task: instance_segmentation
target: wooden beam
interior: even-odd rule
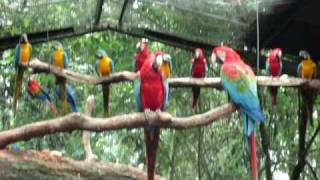
[[[94,118],[84,114],[74,113],[53,119],[36,122],[12,129],[3,131],[0,132],[0,149],[5,148],[8,144],[23,140],[28,140],[34,137],[41,137],[45,135],[60,132],[69,132],[75,130],[84,130],[100,132],[101,131],[107,131],[121,129],[141,128],[151,124],[157,126],[164,128],[183,129],[204,126],[216,121],[225,116],[229,115],[237,109],[231,102],[204,113],[186,117],[172,117],[169,113],[163,112],[158,113],[156,112],[151,112],[147,114],[148,118],[147,120],[145,113],[134,113],[115,116],[107,118]]]
[[[98,25],[100,21],[103,7],[104,1],[105,0],[97,0],[96,10],[95,12],[94,21],[94,25]]]

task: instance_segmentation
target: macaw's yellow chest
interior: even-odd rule
[[[301,65],[301,77],[304,78],[308,78],[310,79],[315,77],[316,75],[316,65],[310,60],[305,60],[307,61],[303,61]]]
[[[110,61],[112,61],[108,58],[106,57],[104,58],[100,60],[99,59],[98,66],[98,71],[101,76],[105,76],[110,74]]]
[[[31,55],[31,51],[30,44],[28,43],[23,43],[25,44],[21,44],[20,47],[20,55],[19,59],[20,63],[27,63],[29,60]]]
[[[170,67],[168,63],[164,62],[165,63],[162,63],[160,70],[164,73],[167,79],[170,78],[171,72],[170,71]]]
[[[64,66],[63,51],[61,50],[55,50],[53,53],[53,65],[57,66],[61,68],[65,68]]]

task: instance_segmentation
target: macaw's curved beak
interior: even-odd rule
[[[163,62],[163,55],[158,55],[153,61],[152,63],[152,67],[155,71],[159,71],[161,66]]]
[[[102,53],[98,52],[96,55],[96,58],[101,59],[103,57]]]
[[[276,55],[278,60],[281,61],[282,59],[282,52],[280,50]]]
[[[23,43],[27,43],[28,42],[28,38],[26,33],[24,33],[21,38],[21,42]]]

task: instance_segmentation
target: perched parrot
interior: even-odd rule
[[[107,54],[104,50],[98,50],[97,54],[96,55],[97,59],[96,64],[96,70],[99,76],[109,76],[111,72],[112,74],[114,71],[114,63],[113,61]],[[104,116],[107,116],[108,112],[109,96],[109,88],[110,88],[109,84],[103,84],[102,87],[103,92],[104,110]]]
[[[134,65],[133,63],[134,72],[136,72],[140,70],[140,69],[143,65],[147,58],[148,59],[149,57],[148,46],[147,42],[148,43],[147,39],[142,38],[136,45],[137,51],[135,55],[135,60],[133,61]]]
[[[42,101],[49,107],[52,112],[52,113],[57,114],[57,111],[55,107],[51,101],[50,97],[49,97],[48,93],[45,92],[41,86],[37,81],[30,78],[29,77],[27,88],[27,92],[32,96],[30,97],[35,98]]]
[[[297,70],[298,76],[302,78],[311,79],[316,78],[317,74],[317,66],[315,62],[311,59],[310,55],[307,51],[301,50],[299,53],[299,58],[301,59],[301,63],[298,66]],[[311,89],[306,89],[302,88],[301,91],[302,96],[305,98],[306,105],[307,109],[307,114],[310,121],[310,123],[313,127],[312,115],[313,109],[313,105],[316,93]]]
[[[66,90],[65,88],[66,92],[67,98],[66,97],[68,104],[69,104],[72,111],[73,112],[79,112],[78,107],[77,107],[74,99],[72,87],[68,84],[66,84]],[[55,89],[56,94],[60,99],[61,97],[61,88],[57,85]]]
[[[31,55],[32,49],[31,45],[28,40],[28,38],[26,34],[23,34],[19,41],[19,42],[16,47],[15,54],[15,67],[17,72],[15,78],[14,90],[13,97],[13,113],[15,116],[16,112],[17,104],[22,84],[23,76],[23,75],[25,68],[20,65],[21,64],[25,64],[29,62]]]
[[[63,47],[61,43],[59,42],[55,42],[53,46],[53,49],[51,59],[51,64],[62,69],[67,69],[68,67],[68,57],[66,53],[63,49]],[[57,84],[60,88],[61,96],[59,96],[59,97],[61,104],[62,113],[66,115],[67,101],[66,95],[67,97],[66,90],[66,78],[58,76],[56,76],[56,86]]]
[[[173,67],[172,63],[171,59],[172,59],[170,55],[169,54],[165,54],[164,57],[163,62],[160,69],[163,74],[164,72],[164,74],[166,77],[166,79],[169,79],[171,75],[172,69],[172,65]]]
[[[189,69],[189,73],[191,77],[196,78],[203,78],[206,76],[207,68],[206,60],[202,49],[198,48],[196,48],[195,51],[195,56],[196,57],[192,58],[191,64]],[[193,86],[192,88],[193,98],[192,107],[195,108],[197,104],[198,99],[200,94],[200,87],[196,86]]]
[[[282,72],[282,51],[280,48],[276,48],[271,51],[266,60],[266,69],[267,75],[271,76],[272,77],[280,76]],[[269,91],[272,98],[272,105],[276,105],[277,100],[276,102],[277,97],[278,87],[269,87]]]
[[[228,47],[224,46],[220,46],[213,49],[212,53],[211,58],[212,63],[217,62],[222,64],[221,71],[220,73],[222,86],[223,86],[230,96],[233,102],[239,106],[241,115],[243,122],[243,130],[246,138],[245,139],[250,156],[252,180],[257,180],[257,170],[256,147],[255,139],[256,127],[256,123],[261,123],[265,121],[265,119],[260,107],[260,105],[257,93],[257,89],[256,78],[251,68],[243,62],[238,54],[232,49]]]
[[[145,113],[146,118],[148,118],[148,112],[153,111],[165,111],[168,101],[168,97],[169,87],[164,74],[160,70],[161,65],[163,60],[163,52],[158,51],[153,54],[150,57],[144,64],[143,66],[137,74],[139,78],[135,84],[134,91],[135,89],[136,106],[138,111]],[[150,125],[144,128],[144,133],[146,148],[146,160],[147,168],[148,180],[153,180],[154,178],[156,157],[156,153],[160,137],[160,128]]]

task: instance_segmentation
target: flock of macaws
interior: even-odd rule
[[[239,54],[231,48],[223,46],[213,48],[210,60],[212,64],[217,63],[221,65],[221,69],[220,73],[222,86],[228,93],[232,101],[238,105],[243,123],[243,132],[246,138],[246,146],[250,155],[251,173],[253,180],[257,180],[257,166],[255,138],[256,128],[256,124],[263,123],[265,119],[260,107],[259,99],[257,93],[257,85],[255,75],[251,67],[244,63]],[[133,67],[138,79],[134,81],[134,88],[137,112],[144,112],[147,121],[149,111],[165,111],[168,104],[169,92],[169,87],[167,79],[170,78],[172,70],[172,60],[171,56],[160,51],[149,53],[148,48],[148,43],[146,39],[142,39],[136,44],[137,51],[134,56]],[[14,90],[13,111],[16,112],[16,106],[25,68],[19,64],[28,63],[31,56],[31,46],[25,33],[21,38],[16,48],[15,63],[17,70]],[[149,125],[144,128],[144,133],[146,148],[146,159],[148,178],[150,180],[154,179],[156,156],[160,135],[160,128],[153,125]],[[72,89],[67,83],[65,78],[57,76],[55,91],[61,103],[61,109],[64,111],[68,103],[73,112],[79,112],[74,100]],[[191,78],[205,78],[207,70],[207,61],[202,49],[196,48],[194,56],[191,61],[189,73]],[[44,102],[54,114],[59,113],[48,95],[41,86],[41,85],[29,76],[28,79],[27,91],[31,96]],[[282,53],[281,49],[277,48],[271,51],[266,60],[266,74],[272,77],[280,76],[282,72]],[[312,78],[316,77],[317,71],[316,65],[306,51],[302,51],[298,54],[301,59],[297,72],[300,77],[305,78]],[[114,63],[104,50],[98,50],[96,56],[96,70],[99,76],[108,76],[114,72]],[[68,69],[68,57],[61,44],[57,42],[53,46],[51,58],[51,64],[62,69]],[[105,116],[108,112],[109,92],[109,85],[103,85],[103,92],[104,108]],[[194,86],[192,89],[193,96],[192,107],[196,108],[200,92],[200,86]],[[275,106],[278,87],[271,87],[269,89],[272,99],[272,104]]]

